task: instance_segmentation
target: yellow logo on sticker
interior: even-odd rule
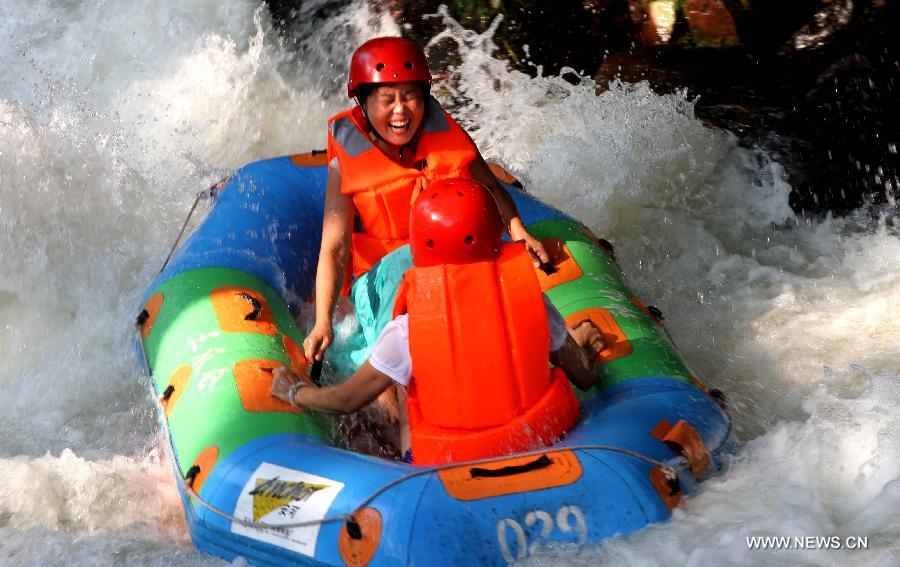
[[[279,476],[271,479],[256,478],[256,487],[249,493],[253,498],[253,521],[258,521],[271,512],[295,501],[301,502],[306,500],[313,494],[330,486],[326,484],[313,484],[304,482],[280,480]]]

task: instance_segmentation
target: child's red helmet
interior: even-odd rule
[[[418,267],[424,267],[442,264],[462,264],[497,259],[504,229],[497,203],[492,194],[476,180],[458,178],[441,180],[419,194],[411,210],[410,225],[410,241],[413,264]]]
[[[413,41],[402,37],[382,37],[367,41],[356,50],[351,58],[348,85],[348,98],[354,98],[360,85],[367,84],[381,84],[414,81],[423,82],[430,86],[432,81],[425,55],[421,48]]]

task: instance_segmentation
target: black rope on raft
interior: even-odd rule
[[[178,246],[184,234],[189,222],[193,215],[200,200],[213,199],[218,195],[219,190],[223,187],[230,177],[226,178],[212,185],[208,188],[198,193],[187,215],[179,233],[159,271],[158,275],[164,271]]]

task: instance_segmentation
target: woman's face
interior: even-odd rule
[[[372,126],[383,139],[394,146],[403,146],[410,142],[417,131],[424,117],[425,109],[425,103],[420,85],[414,82],[406,82],[377,86],[365,100],[366,113]]]

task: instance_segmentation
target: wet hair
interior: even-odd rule
[[[375,89],[378,85],[374,83],[365,83],[357,86],[356,90],[356,94],[359,101],[364,105],[369,96]]]

